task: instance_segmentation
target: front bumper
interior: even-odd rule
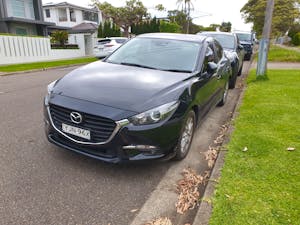
[[[253,53],[253,46],[250,44],[242,44],[244,48],[245,52],[245,59],[250,59]]]
[[[182,118],[175,118],[171,120],[153,125],[139,126],[134,126],[131,124],[127,124],[119,127],[111,139],[104,143],[100,144],[93,144],[79,143],[75,141],[58,131],[53,123],[49,114],[49,110],[48,106],[44,106],[45,129],[46,135],[49,141],[54,144],[65,149],[69,150],[97,159],[107,162],[114,163],[129,161],[152,160],[162,160],[171,158],[175,155],[174,150],[180,135],[181,126],[182,122]]]

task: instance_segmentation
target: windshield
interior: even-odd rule
[[[221,45],[223,48],[228,49],[234,49],[235,47],[235,43],[234,36],[230,35],[226,35],[220,34],[208,33],[210,34],[206,34],[208,35],[215,38]]]
[[[106,59],[106,62],[120,64],[136,66],[155,69],[171,71],[186,72],[190,72],[194,71],[197,63],[197,60],[201,45],[199,43],[184,41],[173,40],[156,38],[134,38],[125,44]]]
[[[252,35],[249,33],[237,33],[237,35],[240,41],[251,41],[251,39]]]

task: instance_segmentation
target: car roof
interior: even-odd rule
[[[200,42],[200,43],[204,42],[207,38],[207,36],[201,35],[186,34],[170,33],[150,33],[146,34],[139,35],[136,37],[149,38],[153,38],[168,39],[179,40],[183,41]]]
[[[201,32],[197,33],[197,35],[201,35],[202,33],[202,35],[217,34],[231,36],[235,36],[235,33],[224,32],[214,31],[203,31],[205,32]]]
[[[233,33],[240,34],[252,34],[253,32],[248,31],[250,32],[244,31],[236,31]]]

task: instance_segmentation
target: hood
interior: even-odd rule
[[[173,91],[178,90],[177,86],[182,86],[182,81],[190,77],[192,75],[188,73],[178,73],[142,68],[130,66],[120,65],[98,61],[75,70],[68,74],[57,82],[53,90],[54,94],[78,99],[104,105],[120,109],[140,112],[165,103],[169,101],[173,101],[176,97]],[[159,96],[161,100],[156,100]]]

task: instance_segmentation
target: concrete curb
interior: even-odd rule
[[[216,161],[209,180],[207,185],[205,189],[204,195],[202,197],[202,202],[201,202],[193,222],[193,225],[208,225],[211,215],[213,208],[212,203],[212,199],[214,195],[215,189],[219,179],[221,176],[221,171],[224,165],[224,160],[226,155],[226,151],[223,151],[219,152],[218,157]],[[245,93],[246,88],[245,83],[246,82],[242,81],[243,85],[244,85],[241,92],[236,105],[232,116],[232,120],[234,120],[238,115],[237,108],[238,110],[240,106]],[[223,144],[223,145],[228,143],[230,134],[233,132],[234,128],[231,124],[229,128],[226,133],[226,139]],[[252,67],[253,60],[252,59],[246,71],[246,75],[242,76],[244,77],[248,76],[249,72]]]
[[[24,71],[10,72],[0,72],[0,77],[3,76],[17,75],[22,74],[30,73],[35,72],[51,70],[57,69],[68,68],[73,67],[80,66],[88,64],[89,63],[79,63],[81,64],[76,64],[61,66],[53,67],[38,69],[28,70]]]

